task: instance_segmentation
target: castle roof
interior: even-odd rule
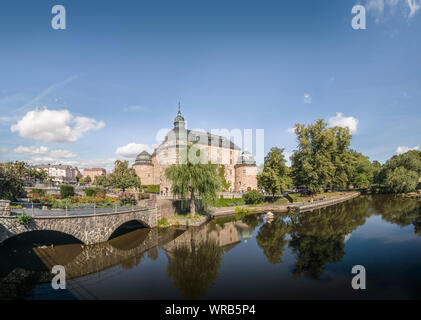
[[[136,159],[135,164],[152,164],[152,156],[146,151],[142,151],[141,153],[137,155]]]
[[[242,152],[239,156],[237,163],[237,165],[256,165],[256,164],[255,160],[253,156],[250,152],[246,150],[247,151]]]

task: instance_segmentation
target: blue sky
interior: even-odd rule
[[[171,128],[179,100],[189,128],[265,129],[265,152],[273,146],[284,147],[289,155],[296,146],[295,135],[288,130],[296,123],[309,123],[318,118],[330,119],[331,124],[350,125],[354,132],[351,147],[382,163],[398,151],[420,147],[421,91],[421,19],[420,0],[284,1],[207,0],[199,1],[43,1],[3,0],[0,5],[0,161],[17,160],[68,163],[84,167],[100,166],[109,168],[114,159],[132,159],[134,153],[143,148],[150,150],[156,142],[156,133],[163,128]],[[358,3],[367,8],[367,30],[353,30],[351,8]],[[66,7],[66,30],[54,30],[51,26],[51,9],[56,3]]]

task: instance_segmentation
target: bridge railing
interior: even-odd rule
[[[133,210],[147,210],[147,206],[134,204],[122,205],[119,203],[100,204],[92,203],[64,203],[54,207],[52,205],[45,203],[17,202],[10,202],[10,209],[11,215],[48,216],[85,215],[100,214],[126,212]]]

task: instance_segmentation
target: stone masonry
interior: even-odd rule
[[[0,200],[0,216],[10,216],[10,201],[6,200]]]
[[[125,212],[111,213],[91,215],[76,216],[46,217],[33,217],[28,225],[23,225],[17,222],[15,216],[0,216],[0,243],[13,236],[26,232],[40,230],[49,230],[62,232],[73,236],[77,239],[86,244],[100,243],[108,240],[111,235],[118,227],[127,222],[134,220],[138,221],[144,225],[151,228],[157,226],[157,208],[143,209],[136,208],[133,210],[129,210]]]

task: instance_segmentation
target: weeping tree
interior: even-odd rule
[[[200,162],[196,163],[197,156],[200,156],[200,149],[193,146],[187,148],[186,156],[181,159],[181,161],[166,168],[165,173],[166,178],[171,182],[171,191],[174,196],[178,196],[185,199],[190,198],[190,213],[193,218],[196,212],[195,203],[195,198],[201,198],[203,204],[211,204],[216,202],[217,198],[217,193],[220,191],[222,184],[221,180],[218,174],[218,166],[214,164]]]
[[[216,241],[211,238],[197,244],[193,241],[191,246],[181,245],[176,247],[167,253],[168,257],[167,273],[172,279],[174,284],[185,297],[197,299],[203,297],[208,289],[218,277],[218,271],[220,267],[223,253],[223,249],[219,247]]]

